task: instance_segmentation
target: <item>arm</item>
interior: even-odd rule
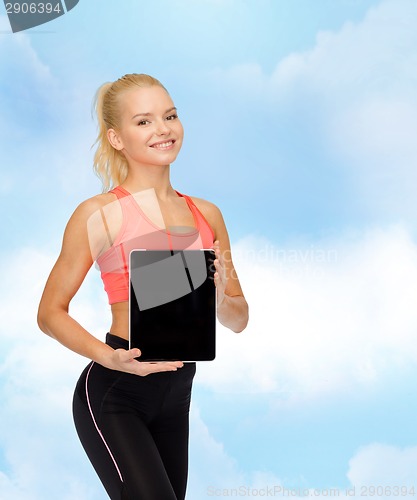
[[[111,369],[144,375],[157,371],[175,370],[183,363],[140,363],[133,359],[141,355],[139,349],[133,349],[128,351],[121,349],[114,350],[110,347],[93,336],[68,314],[70,301],[78,290],[93,262],[90,246],[100,246],[98,242],[90,242],[87,228],[87,224],[92,214],[99,210],[100,205],[96,198],[92,198],[79,206],[71,217],[65,230],[61,252],[56,263],[53,268],[47,281],[38,310],[38,324],[41,330],[75,352]]]
[[[217,293],[217,317],[221,324],[237,333],[241,332],[246,328],[248,321],[248,305],[245,298],[232,260],[229,237],[221,211],[215,205],[204,200],[192,198],[205,216],[207,220],[210,224],[215,234],[214,248],[216,256],[215,264],[216,270],[214,277]]]
[[[229,255],[228,252],[223,250],[219,240],[216,240],[214,247],[216,255],[215,265],[216,269],[214,280],[217,290],[217,316],[221,324],[229,328],[234,332],[239,333],[245,329],[248,323],[249,315],[247,302],[241,291],[239,282],[232,262],[224,258],[224,254]]]

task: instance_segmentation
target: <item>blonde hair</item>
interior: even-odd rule
[[[120,184],[126,179],[128,172],[128,164],[125,157],[122,152],[115,149],[110,143],[107,137],[107,131],[111,128],[117,130],[120,123],[120,117],[121,113],[120,104],[120,95],[124,92],[131,90],[135,87],[140,87],[159,86],[167,90],[157,79],[145,74],[127,74],[113,82],[108,82],[99,87],[95,95],[93,103],[98,123],[98,135],[93,147],[97,144],[97,148],[94,157],[93,164],[93,168],[97,176],[101,179],[103,187],[103,192],[107,192],[113,187]]]

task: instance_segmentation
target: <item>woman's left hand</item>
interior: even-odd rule
[[[227,281],[226,274],[223,257],[221,253],[218,240],[216,240],[213,245],[213,248],[215,252],[215,257],[214,264],[216,270],[214,274],[214,282],[216,287],[217,297],[217,308],[223,302],[225,295],[225,290]]]

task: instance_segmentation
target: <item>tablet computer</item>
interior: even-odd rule
[[[142,353],[138,361],[149,361],[180,360],[185,362],[208,361],[215,359],[216,305],[216,294],[214,282],[214,253],[213,249],[191,250],[146,250],[138,249],[130,251],[129,262],[129,337],[130,348],[139,348]]]

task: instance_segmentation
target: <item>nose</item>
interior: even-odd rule
[[[169,133],[170,131],[170,129],[167,122],[164,120],[159,120],[156,125],[156,133],[159,135],[165,135]]]

